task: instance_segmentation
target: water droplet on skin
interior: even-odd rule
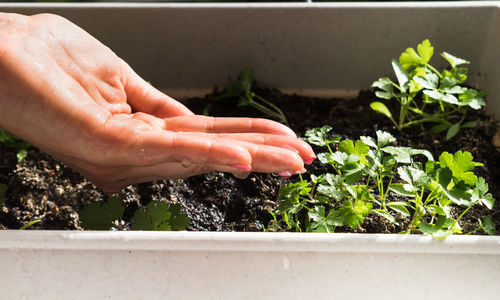
[[[181,161],[181,165],[186,168],[190,167],[192,163],[190,160],[186,159],[182,159]]]

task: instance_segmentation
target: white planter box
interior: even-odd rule
[[[500,275],[500,237],[450,236],[443,242],[424,236],[341,234],[162,232],[120,232],[0,231],[0,256],[3,262],[0,274],[0,299],[100,299],[105,298],[128,299],[377,299],[499,299],[500,287],[495,281]],[[84,28],[107,45],[128,62],[146,79],[175,97],[182,98],[211,91],[214,85],[223,86],[245,66],[251,66],[259,82],[288,91],[318,95],[352,95],[369,86],[374,79],[391,73],[389,61],[407,47],[428,37],[437,48],[472,61],[470,81],[489,91],[488,110],[500,117],[500,2],[475,2],[441,3],[427,2],[422,3],[241,4],[205,5],[183,4],[34,4],[0,4],[0,10],[29,14],[51,12],[63,15]]]

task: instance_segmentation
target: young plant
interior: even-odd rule
[[[136,210],[133,217],[134,222],[130,229],[135,230],[160,230],[164,231],[179,230],[185,230],[189,223],[189,219],[186,214],[180,213],[180,204],[170,204],[160,201],[151,201],[145,210],[141,209]],[[102,206],[97,203],[93,203],[79,212],[81,224],[83,228],[91,230],[109,230],[113,228],[113,223],[122,217],[125,210],[125,208],[117,194],[107,198],[107,200]]]
[[[85,229],[92,230],[110,230],[113,226],[113,222],[121,218],[125,210],[125,208],[117,194],[115,194],[107,199],[105,203],[101,205],[98,203],[93,203],[89,206],[82,209],[79,213],[79,218],[81,222],[81,226]]]
[[[311,176],[310,182],[300,177],[300,181],[283,186],[279,193],[280,202],[272,214],[274,219],[268,230],[277,230],[284,227],[294,231],[334,232],[336,227],[346,225],[356,230],[370,213],[378,214],[394,224],[399,225],[394,215],[399,215],[411,219],[410,224],[402,233],[421,232],[431,234],[436,237],[444,237],[453,233],[461,233],[459,221],[472,206],[479,203],[491,209],[494,201],[483,178],[478,178],[471,169],[482,164],[473,162],[471,153],[458,151],[453,155],[445,152],[440,155],[439,161],[435,162],[431,154],[425,150],[391,146],[396,140],[391,134],[381,131],[376,132],[376,138],[362,136],[358,141],[342,140],[338,137],[328,138],[328,133],[332,128],[327,126],[306,131],[305,140],[314,145],[326,148],[327,152],[319,153],[318,158],[321,163],[330,167],[334,172]],[[450,212],[450,204],[466,208],[455,220]],[[481,228],[488,233],[495,232],[491,228],[492,222],[488,219],[482,219]],[[401,199],[390,201],[397,194]],[[427,159],[425,165],[419,161]]]
[[[29,147],[31,146],[30,144],[20,139],[14,135],[2,129],[0,129],[0,143],[2,143],[11,148],[14,148],[18,150],[17,155],[17,159],[19,163],[22,162],[27,155]]]
[[[186,214],[180,214],[180,204],[168,204],[162,201],[151,201],[146,209],[147,210],[138,209],[133,216],[134,223],[131,227],[132,230],[168,231],[172,231],[185,230],[190,221]]]
[[[230,98],[238,98],[238,106],[250,106],[256,109],[262,113],[267,117],[278,121],[286,125],[288,125],[287,119],[282,111],[275,105],[252,91],[252,86],[254,81],[252,75],[252,70],[247,67],[238,75],[238,80],[230,84],[224,91],[225,92],[215,99],[220,100]]]
[[[462,128],[472,128],[476,126],[477,121],[466,121],[467,112],[471,109],[478,110],[485,106],[484,97],[486,92],[473,89],[462,85],[467,78],[467,68],[462,67],[470,62],[445,52],[440,55],[450,64],[451,68],[439,71],[429,63],[435,50],[428,39],[417,45],[417,50],[408,47],[400,56],[399,61],[393,58],[392,66],[397,79],[397,83],[386,77],[380,78],[371,85],[378,89],[375,94],[380,99],[395,99],[399,104],[399,116],[397,120],[386,105],[381,102],[374,102],[370,105],[372,109],[388,117],[394,124],[398,130],[417,124],[430,123],[434,124],[429,130],[433,133],[441,133],[446,131],[446,138],[451,140]]]

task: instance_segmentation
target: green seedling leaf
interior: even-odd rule
[[[372,84],[372,87],[378,88],[382,90],[383,91],[376,91],[376,96],[383,99],[391,99],[395,97],[394,88],[394,83],[389,78],[385,77],[379,79]]]
[[[339,143],[339,151],[341,151],[350,155],[356,155],[360,157],[361,157],[367,154],[370,149],[369,148],[369,147],[360,140],[357,140],[355,143],[351,140],[345,140]]]
[[[443,57],[449,62],[453,69],[454,68],[463,64],[469,64],[470,62],[466,60],[456,57],[446,52],[444,52],[440,55]]]
[[[439,160],[440,165],[444,168],[449,168],[452,172],[455,184],[462,181],[469,185],[474,185],[478,179],[471,170],[475,167],[484,165],[482,163],[478,163],[473,161],[473,157],[471,153],[466,151],[464,152],[458,151],[453,155],[447,152],[444,152],[440,155]]]
[[[416,76],[412,78],[413,80],[424,88],[426,89],[433,90],[437,88],[437,83],[431,81],[421,76]]]
[[[459,126],[462,128],[473,128],[477,127],[477,123],[479,122],[475,121],[469,121],[464,123],[463,123]]]
[[[33,220],[29,222],[22,226],[19,230],[25,230],[32,226],[33,225],[38,223],[42,221],[43,220],[37,219],[39,220]]]
[[[427,39],[418,44],[417,47],[417,51],[421,59],[421,61],[423,64],[427,64],[429,62],[433,55],[434,51],[434,49],[428,39]]]
[[[370,105],[371,108],[375,111],[384,115],[390,119],[393,119],[392,115],[388,108],[383,103],[379,102],[372,102]]]
[[[468,191],[468,187],[462,181],[458,184],[454,185],[450,188],[448,187],[451,185],[453,176],[452,172],[448,167],[438,170],[438,179],[439,187],[452,202],[458,205],[470,206],[474,203],[471,202],[472,196]]]
[[[393,59],[392,62],[392,66],[396,75],[397,79],[399,83],[399,87],[401,91],[401,92],[405,93],[407,90],[409,82],[409,78],[407,73],[406,72],[397,60]]]
[[[279,199],[283,199],[279,203],[276,209],[276,213],[283,214],[289,212],[293,214],[297,213],[304,208],[303,207],[301,202],[300,197],[308,194],[311,190],[309,183],[305,180],[295,183],[290,183],[280,189],[279,194]]]
[[[322,195],[324,195],[332,198],[338,201],[342,200],[344,198],[349,196],[349,193],[346,192],[341,190],[336,186],[331,185],[327,185],[319,184],[317,188],[317,192]]]
[[[118,195],[116,194],[107,199],[107,200],[102,206],[98,203],[93,203],[89,206],[82,209],[79,213],[79,217],[83,228],[91,230],[108,230],[113,226],[112,222],[122,217],[123,213],[125,209]]]
[[[441,123],[432,127],[429,131],[430,133],[437,134],[441,133],[447,130],[453,125],[450,122],[446,121],[445,121]]]
[[[490,235],[496,235],[496,227],[495,225],[488,216],[486,216],[481,220],[482,219],[478,219],[480,226],[481,230],[487,234]]]
[[[20,149],[16,155],[18,163],[20,163],[26,158],[28,153],[27,149],[21,149],[21,151]]]
[[[457,123],[453,124],[447,129],[446,138],[448,140],[452,139],[458,133],[460,129],[461,125],[460,123]]]
[[[420,43],[417,47],[417,52],[412,48],[407,48],[400,56],[399,60],[403,68],[407,70],[412,67],[424,66],[428,63],[433,55],[434,48],[431,46],[430,41],[427,39]]]
[[[166,231],[179,230],[185,230],[189,223],[189,219],[186,214],[180,214],[180,204],[176,203],[170,205],[163,201],[151,201],[145,210],[139,209],[135,212],[133,217],[134,223],[131,227],[132,230]]]
[[[399,224],[396,220],[394,216],[393,216],[389,213],[383,210],[379,209],[372,209],[372,211],[379,215],[383,217],[392,223],[396,225],[400,225]]]
[[[480,177],[476,183],[475,187],[472,192],[472,202],[474,203],[478,203],[478,202],[485,206],[489,209],[493,209],[494,201],[493,197],[488,191],[489,188],[487,183],[486,183],[484,178]]]
[[[410,205],[406,202],[399,201],[396,201],[392,202],[386,203],[386,206],[393,210],[402,214],[405,216],[409,217],[410,215],[410,213],[407,208]]]
[[[389,187],[390,191],[391,191],[399,195],[407,197],[415,197],[415,189],[412,185],[406,184],[396,183],[392,183],[394,184],[390,184]]]
[[[441,207],[437,205],[431,204],[430,204],[425,207],[432,213],[430,214],[435,214],[439,215],[448,216],[448,215],[445,210]]]
[[[324,147],[333,143],[340,141],[340,137],[335,137],[332,139],[328,139],[327,137],[327,133],[331,131],[332,127],[327,125],[323,126],[324,127],[310,129],[306,131],[304,140],[309,143],[315,145]]]
[[[351,200],[348,200],[343,202],[341,207],[339,209],[340,214],[347,225],[354,229],[358,228],[364,222],[364,218],[369,214],[372,209],[372,204],[370,203],[359,200],[356,200],[354,204]]]
[[[388,144],[393,143],[397,140],[396,139],[394,136],[387,132],[379,130],[376,131],[377,141],[377,146],[380,148],[385,146]]]
[[[329,232],[327,233],[333,232],[334,227],[343,225],[343,221],[338,211],[331,209],[329,212],[328,216],[325,217],[325,207],[321,206],[317,206],[312,208],[312,209],[308,211],[308,216],[314,221],[310,225],[309,230],[316,232]]]

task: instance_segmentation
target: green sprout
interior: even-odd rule
[[[249,106],[255,108],[267,117],[280,122],[288,126],[287,120],[283,112],[275,105],[257,94],[251,89],[254,81],[252,75],[252,70],[247,67],[238,75],[238,80],[232,83],[225,89],[223,94],[219,95],[216,99],[219,100],[231,98],[237,98],[239,101],[237,106]]]
[[[11,133],[6,131],[2,129],[0,129],[0,143],[2,143],[11,148],[17,149],[18,150],[17,155],[17,159],[19,163],[23,161],[26,157],[28,152],[28,149],[32,146],[27,142],[22,140]]]
[[[467,68],[462,67],[470,62],[454,56],[446,52],[442,52],[441,56],[450,64],[451,69],[445,69],[440,72],[429,63],[435,50],[427,38],[417,46],[417,50],[408,47],[401,55],[398,60],[392,59],[392,66],[397,79],[397,84],[387,77],[380,78],[371,85],[378,89],[375,93],[378,98],[385,99],[395,99],[400,105],[399,116],[397,120],[385,104],[377,101],[370,104],[371,108],[389,118],[399,131],[412,125],[430,123],[435,124],[429,129],[431,133],[439,134],[446,131],[446,138],[451,140],[462,128],[472,128],[477,125],[477,121],[465,121],[469,109],[478,110],[485,106],[484,97],[486,92],[467,87],[462,85],[467,78]]]

